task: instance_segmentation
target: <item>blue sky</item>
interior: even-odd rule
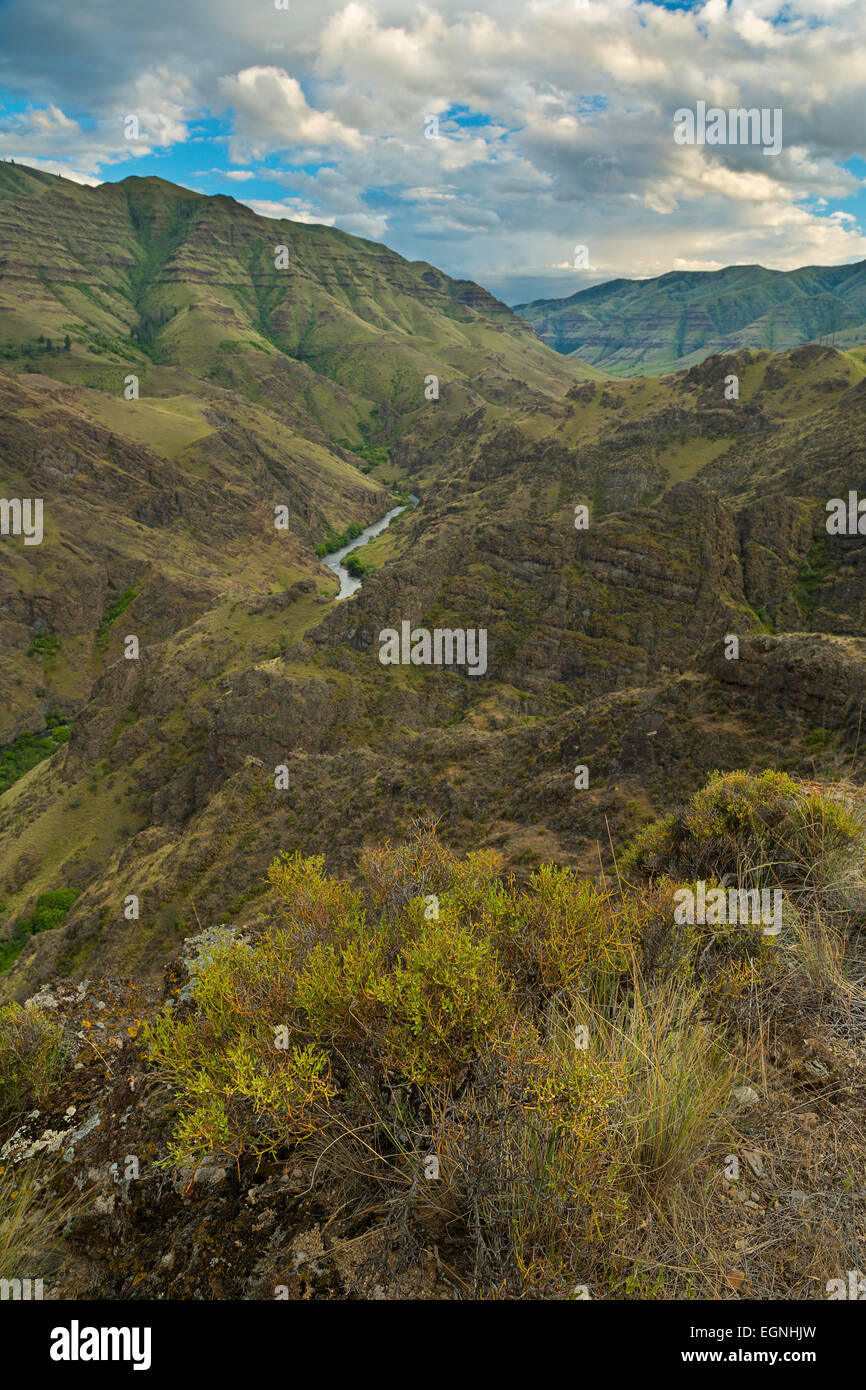
[[[866,156],[863,115],[866,84],[866,9],[860,0],[708,0],[665,4],[620,0],[505,0],[427,5],[330,0],[204,0],[154,0],[135,12],[107,0],[0,0],[0,153],[88,183],[154,173],[205,193],[230,194],[264,215],[325,222],[483,284],[509,302],[574,291],[601,280],[755,261],[781,270],[808,263],[835,264],[866,258]],[[779,155],[749,145],[680,145],[674,139],[674,112],[706,106],[782,109],[784,137]],[[138,138],[127,139],[125,121],[133,114],[139,122]],[[438,138],[428,138],[430,116],[439,119]]]

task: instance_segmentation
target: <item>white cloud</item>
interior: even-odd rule
[[[307,208],[295,204],[288,200],[284,202],[256,199],[242,199],[244,204],[259,215],[268,218],[277,220],[286,219],[307,224],[334,225],[335,217],[316,216]]]
[[[364,143],[359,132],[344,125],[330,111],[319,111],[310,107],[299,82],[280,68],[256,66],[243,69],[236,76],[223,78],[219,85],[222,94],[235,113],[235,133],[231,146],[231,158],[246,157],[261,159],[271,151],[285,151],[300,144],[320,149],[336,146],[359,150]]]
[[[0,19],[0,81],[33,94],[30,112],[0,120],[5,154],[74,169],[82,180],[94,180],[114,162],[201,136],[201,120],[209,115],[222,123],[212,149],[228,149],[227,186],[264,179],[284,186],[287,200],[251,199],[248,205],[269,215],[329,223],[388,242],[409,257],[434,260],[453,274],[472,276],[509,296],[511,286],[541,282],[570,294],[583,280],[571,267],[574,243],[589,245],[593,276],[652,275],[674,267],[757,262],[784,268],[808,262],[852,260],[866,255],[866,241],[855,218],[829,213],[834,203],[862,192],[861,181],[841,164],[862,151],[862,114],[866,101],[866,9],[860,0],[719,0],[676,11],[635,0],[437,0],[436,7],[413,0],[321,0],[315,5],[241,7],[233,0],[148,0],[148,23],[131,32],[101,6],[58,10],[52,0],[11,0]],[[784,150],[772,160],[750,147],[679,148],[672,139],[673,112],[702,98],[712,105],[784,108]],[[143,140],[134,148],[122,140],[122,115],[139,113]],[[440,140],[423,138],[429,114],[440,116]],[[186,66],[170,55],[195,55]]]

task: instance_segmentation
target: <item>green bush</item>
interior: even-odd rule
[[[373,572],[373,567],[363,562],[355,553],[351,553],[344,560],[344,566],[349,573],[354,577],[360,579],[364,578]]]
[[[414,908],[414,932],[406,943],[394,968],[379,981],[377,994],[385,1014],[383,1062],[410,1082],[424,1084],[458,1079],[485,1042],[495,1038],[509,1011],[509,987],[492,943],[446,911],[438,920],[425,921],[421,903]]]
[[[4,941],[0,941],[0,975],[9,969],[23,949],[30,935],[62,925],[72,905],[80,894],[80,890],[72,888],[49,890],[38,897],[32,917],[19,919],[11,937]]]
[[[177,1113],[168,1160],[186,1165],[216,1154],[241,1162],[300,1163],[334,1202],[374,1223],[376,1254],[364,1255],[366,1288],[381,1278],[380,1257],[392,1275],[418,1268],[431,1244],[446,1239],[458,1250],[459,1278],[471,1294],[567,1299],[591,1269],[602,1284],[634,1217],[674,1210],[698,1160],[730,1151],[726,1113],[737,1069],[728,1050],[738,1027],[751,1041],[755,1003],[774,1005],[783,986],[844,979],[835,935],[810,941],[806,974],[787,935],[774,943],[742,924],[677,924],[673,911],[677,886],[739,873],[787,891],[812,869],[823,884],[863,846],[853,799],[772,773],[713,775],[685,809],[644,830],[624,860],[640,884],[591,882],[566,866],[544,863],[519,884],[491,849],[455,856],[426,821],[403,843],[366,849],[352,884],[327,875],[323,858],[282,853],[269,868],[273,913],[250,944],[230,943],[201,968],[189,1007],[168,1006],[144,1033],[152,1062],[174,1086]],[[424,1182],[435,1159],[437,1182]]]
[[[43,633],[36,637],[27,652],[28,656],[39,655],[48,659],[54,656],[59,651],[61,643],[59,638],[51,634]]]
[[[127,587],[109,607],[98,628],[95,637],[95,647],[97,651],[104,652],[107,646],[109,629],[113,623],[129,606],[137,596],[140,591],[140,586],[133,584]]]
[[[43,893],[38,899],[33,915],[29,920],[31,932],[35,933],[50,929],[61,924],[81,891],[73,888],[62,888]]]
[[[629,1214],[658,1212],[703,1155],[730,1151],[725,1117],[735,1073],[728,1048],[742,1006],[775,1000],[784,970],[796,983],[805,977],[787,940],[772,944],[742,926],[675,923],[676,885],[745,872],[784,887],[817,867],[823,884],[863,849],[853,800],[777,774],[715,774],[684,810],[644,830],[624,859],[639,885],[592,883],[562,865],[543,864],[519,884],[491,849],[455,856],[426,821],[403,843],[366,849],[352,884],[328,876],[322,858],[282,853],[268,871],[273,916],[249,945],[233,943],[216,953],[196,980],[191,1007],[168,1006],[146,1032],[151,1060],[174,1085],[177,1113],[169,1160],[189,1165],[215,1153],[237,1161],[301,1162],[335,1202],[374,1223],[378,1256],[366,1254],[358,1288],[374,1287],[386,1263],[390,1277],[419,1267],[432,1244],[447,1239],[457,1247],[461,1284],[481,1296],[567,1298],[593,1268],[602,1283]],[[843,979],[835,935],[810,942],[809,980]],[[752,1013],[743,1016],[743,1035],[752,1038]],[[435,1159],[437,1183],[424,1181]]]
[[[42,734],[24,733],[0,751],[0,795],[35,765],[49,757],[68,740],[70,733],[70,726],[52,722],[49,716],[47,730]]]
[[[739,771],[725,774],[714,772],[705,787],[695,794],[685,809],[645,827],[619,861],[622,872],[645,880],[660,874],[687,880],[700,879],[792,888],[818,888],[832,881],[840,862],[862,842],[863,834],[859,819],[842,804],[778,771],[755,774]]]

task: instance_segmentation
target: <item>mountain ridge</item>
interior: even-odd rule
[[[744,347],[785,350],[834,336],[834,344],[843,347],[866,341],[866,260],[838,266],[809,265],[790,271],[771,270],[756,264],[728,266],[716,271],[672,271],[646,279],[616,278],[560,299],[543,299],[513,306],[550,346],[566,355],[576,356],[613,375],[660,374],[692,366],[706,357]]]

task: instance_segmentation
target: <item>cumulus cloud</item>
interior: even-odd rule
[[[278,220],[286,219],[308,224],[334,225],[335,217],[317,216],[308,208],[290,200],[280,201],[256,199],[240,200],[259,215],[268,218]]]
[[[17,158],[46,169],[49,164],[63,165],[78,182],[100,182],[97,173],[106,166],[132,159],[141,159],[182,144],[190,137],[187,116],[192,116],[193,91],[187,78],[164,67],[140,71],[120,100],[98,103],[99,109],[84,118],[71,116],[60,106],[50,101],[41,107],[34,100],[19,110],[0,116],[0,144],[6,157]]]
[[[359,132],[345,125],[330,112],[316,110],[309,106],[299,81],[280,68],[256,66],[243,69],[236,76],[223,78],[219,85],[221,93],[235,114],[235,130],[230,147],[230,157],[261,159],[273,151],[284,151],[303,146],[325,149],[335,147],[362,149],[363,141]]]

